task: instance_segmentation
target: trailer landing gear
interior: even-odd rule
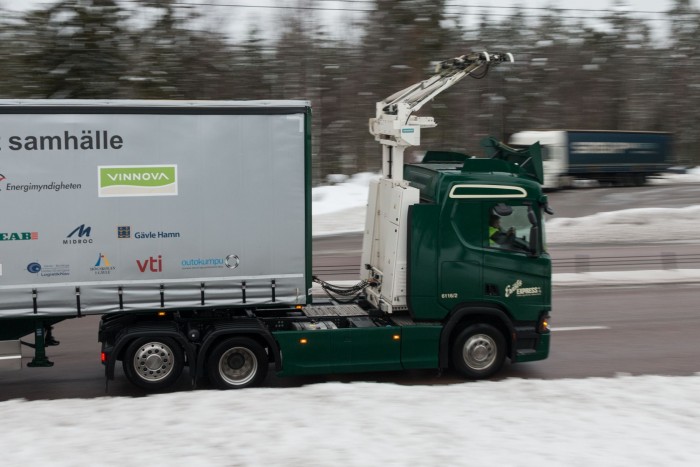
[[[55,364],[49,360],[45,350],[46,346],[54,346],[60,343],[54,339],[52,333],[52,326],[45,326],[40,320],[35,327],[35,343],[31,344],[20,340],[22,344],[32,348],[35,350],[33,359],[26,365],[29,367],[51,367]]]

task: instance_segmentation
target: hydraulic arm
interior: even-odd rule
[[[403,175],[403,153],[406,147],[420,145],[420,128],[431,128],[437,125],[433,118],[428,116],[420,117],[414,115],[423,105],[467,76],[478,78],[485,76],[491,66],[504,62],[513,62],[513,56],[509,53],[499,53],[477,52],[440,62],[436,65],[435,72],[431,77],[408,87],[392,95],[376,104],[376,117],[369,120],[369,131],[383,147],[383,177],[402,181]]]

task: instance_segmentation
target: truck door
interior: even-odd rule
[[[485,298],[498,301],[514,314],[516,320],[537,320],[544,305],[548,304],[551,265],[547,254],[542,249],[542,233],[541,218],[538,207],[530,202],[521,200],[505,202],[483,202],[481,216],[486,226],[483,231],[483,285]]]
[[[439,255],[438,266],[439,283],[437,294],[440,303],[446,310],[450,310],[460,303],[479,300],[483,295],[483,279],[482,274],[483,252],[481,232],[485,225],[480,215],[480,209],[481,203],[470,199],[448,199],[440,215],[439,246],[437,250]]]

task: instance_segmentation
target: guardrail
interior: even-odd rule
[[[567,258],[553,258],[552,265],[554,272],[571,272],[582,273],[596,271],[631,270],[660,269],[668,270],[677,269],[700,269],[700,254],[684,254],[680,255],[672,252],[662,252],[657,255],[606,257],[593,257],[589,255],[580,254]],[[313,267],[314,275],[327,278],[349,277],[359,278],[360,264],[340,264],[338,265],[321,265]]]
[[[628,269],[635,267],[632,269],[677,269],[700,268],[700,254],[688,254],[680,255],[670,252],[662,252],[656,255],[612,257],[603,258],[580,254],[570,258],[554,258],[552,262],[554,270],[559,269],[572,269],[576,272],[589,272],[593,270],[611,270],[623,268]]]

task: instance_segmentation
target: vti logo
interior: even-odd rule
[[[84,223],[76,228],[70,233],[67,236],[63,241],[64,246],[65,245],[90,244],[93,243],[93,239],[88,237],[92,236],[91,235],[91,227],[86,227]]]
[[[147,259],[142,261],[140,260],[136,260],[137,265],[141,273],[149,272],[162,272],[162,256],[158,255],[155,259],[152,255]]]

